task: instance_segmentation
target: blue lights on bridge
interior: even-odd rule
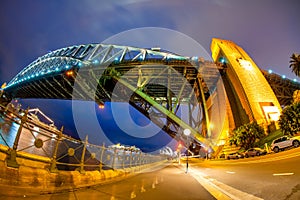
[[[83,63],[82,62],[78,62],[78,67],[82,67],[83,65]]]
[[[96,59],[91,62],[95,65],[96,65],[100,63],[99,60]]]
[[[181,61],[186,61],[198,65],[199,61],[199,57],[188,57],[177,55],[173,53],[156,49],[152,50],[127,46],[123,46],[104,44],[88,44],[84,45],[72,46],[52,51],[45,55],[38,58],[26,67],[10,81],[6,87],[7,88],[23,82],[31,81],[31,79],[37,79],[50,74],[58,75],[63,73],[68,70],[82,68],[88,66],[101,67],[102,62],[106,62],[113,61],[114,64],[118,64],[122,62],[135,61],[151,61],[151,60],[164,62]],[[219,61],[224,64],[226,61],[226,57],[221,57]],[[274,73],[271,69],[268,69],[269,74]],[[286,79],[286,75],[281,75],[282,79]],[[299,82],[296,79],[290,81]]]
[[[299,81],[295,78],[293,79],[289,79],[286,75],[282,75],[275,73],[271,68],[270,70],[269,68],[268,73],[271,74],[273,73],[278,75],[281,76],[282,79],[288,79],[296,83]]]
[[[222,57],[220,60],[220,62],[224,64],[225,62],[225,58]]]

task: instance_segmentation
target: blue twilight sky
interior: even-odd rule
[[[0,25],[1,29],[0,40],[0,83],[7,82],[12,78],[23,68],[38,57],[52,50],[76,44],[98,43],[118,33],[131,29],[145,27],[158,27],[172,29],[183,33],[198,41],[210,54],[210,44],[213,37],[231,40],[241,46],[252,58],[261,69],[271,69],[275,72],[300,81],[290,70],[289,65],[290,56],[295,52],[300,53],[300,29],[299,22],[300,16],[298,0],[212,0],[187,0],[183,1],[177,0],[121,0],[88,0],[82,1],[66,0],[62,1],[58,0],[2,0],[0,8]],[[56,105],[57,109],[63,110],[65,114],[55,115],[51,106],[51,101],[41,101],[35,100],[34,103],[41,104],[48,110],[48,114],[56,119],[59,124],[71,124],[72,120],[68,103],[60,101]],[[108,104],[106,110],[100,111],[107,113],[99,115],[100,121],[106,125],[105,117],[110,116]],[[111,128],[115,125],[110,124],[104,127]],[[129,137],[126,142],[135,142]],[[147,140],[148,146],[155,145]],[[135,114],[134,118],[139,118],[139,114]],[[33,105],[32,101],[26,103]],[[66,130],[72,130],[71,126]],[[122,138],[121,134],[116,138]],[[113,131],[118,131],[116,127]]]

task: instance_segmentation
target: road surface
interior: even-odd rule
[[[203,188],[199,182],[195,179],[181,167],[178,167],[178,164],[170,163],[170,165],[164,167],[153,171],[141,173],[119,181],[117,182],[101,185],[83,189],[79,189],[74,191],[54,194],[46,194],[28,197],[1,197],[0,199],[6,200],[25,199],[35,200],[39,199],[46,200],[101,200],[134,199],[137,200],[141,199],[143,200],[168,199],[177,200],[188,199],[211,200],[215,199],[208,191]]]
[[[248,158],[236,160],[210,161],[205,162],[193,159],[191,166],[191,170],[194,175],[200,174],[204,179],[206,181],[217,186],[219,190],[223,190],[233,199],[259,199],[282,200],[292,199],[299,200],[300,198],[300,148],[297,148],[278,153],[259,157]],[[243,198],[247,195],[247,198]]]
[[[50,199],[61,200],[88,200],[99,199],[103,200],[130,199],[141,199],[145,200],[150,199],[170,199],[174,200],[195,199],[202,199],[207,200],[212,199],[259,200],[263,199],[278,200],[296,200],[300,199],[300,148],[297,148],[275,154],[275,153],[265,156],[241,159],[237,160],[206,160],[194,159],[190,160],[188,173],[185,173],[186,167],[184,162],[180,165],[175,162],[155,170],[138,174],[118,181],[92,187],[66,192],[54,194],[46,194],[30,197],[6,197],[2,196],[0,199],[7,200],[14,199],[25,199],[36,200],[41,199],[46,200]]]

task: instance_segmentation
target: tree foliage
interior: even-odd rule
[[[293,102],[295,103],[300,102],[300,90],[295,90],[293,94]]]
[[[300,55],[295,53],[289,58],[291,58],[290,62],[290,66],[289,66],[292,70],[293,74],[294,72],[296,76],[300,77]]]
[[[264,129],[255,122],[253,122],[251,123],[245,124],[233,130],[233,133],[229,140],[230,144],[230,145],[234,145],[239,146],[245,149],[247,149],[252,148],[257,139],[258,140],[265,136],[264,131]]]
[[[300,102],[296,102],[291,105],[285,107],[283,110],[279,120],[279,125],[285,135],[294,135],[300,132]]]

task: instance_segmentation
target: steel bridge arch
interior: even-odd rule
[[[149,118],[150,116],[150,108],[154,108],[157,112],[156,117],[151,119],[165,131],[173,137],[182,140],[186,140],[186,136],[182,134],[184,129],[190,129],[193,139],[202,145],[208,147],[212,146],[211,135],[209,128],[209,117],[206,108],[206,101],[215,88],[216,83],[220,78],[216,65],[214,63],[205,61],[195,57],[186,57],[158,49],[149,49],[107,44],[89,44],[85,45],[76,45],[56,50],[38,58],[26,67],[13,78],[4,89],[5,93],[11,98],[46,98],[71,99],[75,96],[71,93],[76,93],[76,98],[83,100],[91,100],[101,104],[106,101],[110,101],[113,94],[110,85],[114,85],[119,82],[123,85],[125,89],[135,93],[129,103]],[[196,95],[193,97],[185,91],[185,84],[178,86],[177,91],[180,97],[175,98],[168,88],[171,83],[172,69],[174,69],[185,78]],[[189,123],[184,122],[176,114],[177,108],[182,103],[189,103],[189,111],[194,111],[199,102],[204,109],[202,116],[193,117],[189,112]],[[157,80],[165,83],[168,87],[164,88],[158,88],[156,84],[155,88],[148,87],[148,93],[144,90],[145,82],[151,75],[158,76]],[[137,76],[133,78],[137,83],[137,85],[132,81],[128,79],[124,81],[120,77],[131,69],[135,69]],[[76,91],[73,87],[76,80],[80,80],[81,86]],[[151,74],[149,68],[158,67],[158,71]],[[162,122],[161,117],[167,117],[167,123]],[[157,94],[151,95],[156,90],[162,90],[162,92]],[[164,65],[164,69],[159,68]],[[68,77],[69,71],[71,75]]]
[[[158,49],[149,49],[107,44],[88,44],[84,45],[77,45],[59,49],[40,57],[27,66],[13,78],[1,92],[9,99],[14,98],[45,98],[90,100],[100,104],[111,100],[114,94],[121,101],[127,101],[140,112],[150,119],[170,135],[181,140],[188,139],[182,134],[184,129],[190,129],[194,140],[205,146],[215,146],[217,140],[225,140],[229,131],[235,128],[238,121],[232,118],[234,109],[243,108],[248,112],[245,121],[253,120],[249,103],[250,96],[246,98],[247,91],[240,92],[242,80],[238,81],[232,78],[227,80],[237,83],[231,86],[240,96],[241,106],[235,108],[236,104],[228,105],[233,102],[229,92],[226,88],[226,94],[216,98],[217,90],[220,84],[221,77],[228,69],[197,57],[186,57]],[[255,64],[243,50],[232,42],[213,38],[212,47],[213,56],[218,64],[220,56],[231,59],[233,77],[236,77],[236,72],[247,74],[241,71],[241,64],[236,61]],[[289,104],[291,100],[291,94],[300,87],[299,83],[284,79],[275,74],[262,71],[255,75],[262,73],[260,80],[266,79],[265,85],[272,88],[277,100],[281,106]],[[212,133],[210,120],[216,117],[211,115],[214,98],[218,101],[223,98],[226,102],[222,106],[227,108],[226,114],[229,119],[225,122],[221,120],[217,121],[220,127],[216,134]],[[178,107],[183,104],[187,104],[189,109],[189,119],[187,123],[177,116]],[[232,58],[232,50],[226,49],[228,45],[239,49],[239,52],[243,52],[238,59]],[[123,88],[123,93],[115,94],[113,89],[118,82]],[[203,109],[195,118],[191,113],[197,110],[197,104]],[[190,86],[195,95],[191,96],[185,86]],[[134,94],[126,99],[121,99],[125,94]],[[151,85],[149,81],[152,77],[157,83]],[[260,107],[269,106],[263,100]],[[182,82],[181,78],[186,79],[188,84]],[[161,119],[167,118],[167,124]],[[151,113],[155,109],[155,116]],[[238,119],[245,119],[238,115]],[[76,82],[78,87],[73,88]],[[240,55],[236,51],[234,55]],[[258,119],[262,122],[266,119]],[[171,80],[172,76],[177,78]],[[260,112],[260,108],[256,111]]]

